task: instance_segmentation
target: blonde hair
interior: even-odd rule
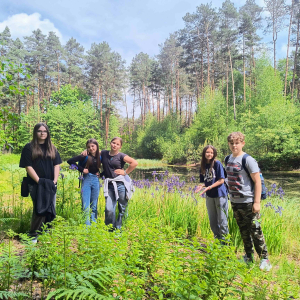
[[[240,142],[244,142],[245,140],[245,135],[243,133],[239,132],[233,132],[229,134],[227,138],[228,143],[229,142],[232,142],[234,140],[239,140]]]

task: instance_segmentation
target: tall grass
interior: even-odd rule
[[[166,165],[168,164],[160,160],[144,159],[137,159],[138,163],[138,168],[156,168],[168,166]]]
[[[290,256],[299,259],[300,243],[298,236],[300,226],[298,201],[280,199],[275,193],[262,203],[261,222],[273,265],[278,265],[268,274],[262,274],[255,265],[249,268],[237,261],[235,251],[241,250],[242,244],[237,225],[229,207],[229,226],[232,243],[230,247],[221,247],[218,241],[214,242],[210,227],[204,198],[194,194],[194,181],[186,183],[167,173],[153,173],[153,181],[145,180],[134,181],[136,190],[129,204],[122,234],[108,231],[103,221],[104,217],[105,200],[101,190],[98,205],[98,222],[89,227],[85,227],[81,209],[80,189],[78,185],[78,172],[65,169],[59,179],[57,197],[57,217],[50,232],[41,234],[37,247],[25,242],[24,255],[20,257],[13,247],[13,233],[9,229],[24,233],[28,232],[32,210],[31,198],[23,198],[19,196],[20,181],[23,174],[9,165],[5,165],[6,170],[1,170],[0,221],[1,230],[6,231],[8,239],[0,243],[0,288],[0,296],[18,299],[33,299],[34,283],[38,281],[42,299],[53,296],[59,297],[80,295],[85,299],[109,299],[115,297],[126,299],[199,299],[263,299],[269,294],[270,299],[286,299],[299,296],[299,287],[300,269],[296,262],[291,261]],[[21,277],[26,283],[21,288],[18,282]],[[29,239],[25,235],[20,234],[23,240]],[[200,247],[201,243],[206,244],[206,248]]]

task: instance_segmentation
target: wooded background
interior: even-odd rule
[[[238,10],[230,0],[225,0],[218,9],[210,4],[200,4],[195,11],[184,16],[185,27],[173,33],[160,45],[158,55],[152,58],[146,53],[138,53],[127,67],[120,54],[111,49],[106,42],[92,44],[90,49],[86,49],[72,37],[63,45],[53,31],[45,35],[38,29],[22,39],[12,40],[8,26],[0,35],[1,68],[0,95],[1,106],[0,119],[2,126],[0,133],[0,147],[11,147],[18,153],[31,138],[31,132],[35,122],[44,121],[49,125],[54,142],[64,159],[81,151],[90,136],[98,139],[102,148],[107,147],[110,138],[118,134],[126,140],[122,151],[136,157],[163,159],[170,163],[198,162],[204,144],[211,143],[217,147],[221,157],[228,153],[226,137],[230,131],[241,130],[247,135],[247,150],[259,160],[264,168],[297,168],[300,164],[299,115],[300,83],[299,39],[300,19],[300,3],[294,0],[290,6],[283,0],[264,0],[264,8],[257,5],[254,0],[249,0]],[[288,29],[286,58],[277,60],[276,49],[278,32]],[[263,37],[271,42],[273,57],[262,42]],[[133,103],[127,106],[129,93]],[[263,11],[268,11],[267,17],[263,18]]]

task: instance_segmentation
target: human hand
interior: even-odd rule
[[[88,174],[89,172],[89,170],[85,168],[83,171],[83,174]]]
[[[198,193],[203,187],[203,185],[198,185],[195,191],[195,193]]]
[[[125,176],[125,171],[122,169],[117,169],[113,171],[118,175],[122,175]]]
[[[252,212],[255,213],[259,213],[260,211],[260,203],[253,202],[255,203],[253,203]]]
[[[88,154],[87,150],[83,150],[85,151],[81,152],[81,155],[85,156],[89,155]]]

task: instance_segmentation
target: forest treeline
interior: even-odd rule
[[[45,36],[39,29],[21,39],[12,39],[8,26],[0,34],[1,73],[0,90],[0,120],[2,127],[0,134],[0,146],[13,147],[17,153],[30,138],[29,132],[37,121],[46,121],[50,127],[54,142],[64,158],[81,151],[87,138],[93,137],[99,139],[101,147],[105,147],[112,136],[119,135],[126,141],[123,150],[137,157],[165,159],[169,163],[193,162],[199,160],[203,144],[212,143],[218,148],[221,157],[228,153],[226,137],[230,131],[241,130],[247,135],[247,148],[265,168],[297,168],[300,164],[299,118],[300,80],[299,38],[300,24],[300,4],[294,0],[290,6],[283,0],[264,0],[264,8],[257,5],[254,0],[248,0],[239,9],[229,0],[225,0],[219,8],[213,7],[211,3],[198,6],[195,11],[184,16],[184,27],[173,33],[160,45],[158,55],[152,58],[146,53],[138,53],[127,66],[120,54],[112,50],[107,42],[95,43],[88,50],[72,37],[63,46],[54,31]],[[286,59],[276,60],[277,35],[283,30],[288,30]],[[271,41],[273,57],[269,55],[261,38]],[[126,96],[133,103],[127,106]],[[123,117],[119,115],[121,109]]]

